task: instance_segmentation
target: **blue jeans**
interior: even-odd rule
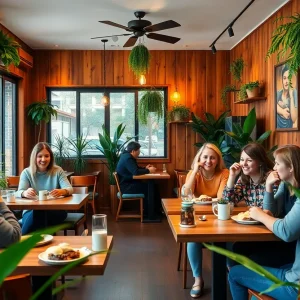
[[[32,210],[28,210],[30,211],[26,211],[23,215],[22,222],[22,235],[24,235],[37,230],[51,226],[57,225],[63,223],[67,216],[67,212],[65,211],[46,211]]]
[[[230,287],[231,293],[234,300],[248,300],[248,288],[252,289],[258,292],[261,292],[269,288],[273,283],[267,278],[263,277],[256,273],[241,265],[238,265],[231,268],[228,276]],[[297,298],[298,290],[292,287],[288,286],[284,286],[276,289],[266,294],[276,299],[285,300],[296,300]],[[285,277],[285,273],[293,266],[290,264],[282,267],[283,268],[279,268],[263,267],[267,270],[282,281],[287,281]]]
[[[197,243],[191,242],[193,243],[187,243],[187,252],[191,267],[192,271],[194,277],[200,277],[202,274],[202,247],[203,249],[202,243]]]

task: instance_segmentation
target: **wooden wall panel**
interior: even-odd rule
[[[283,145],[292,143],[299,144],[299,132],[279,132],[275,131],[275,125],[274,76],[274,66],[277,64],[276,55],[272,55],[270,59],[265,60],[266,54],[270,46],[272,34],[275,29],[278,25],[274,22],[277,18],[282,16],[287,17],[292,15],[300,11],[300,0],[292,0],[283,7],[256,29],[252,34],[247,37],[231,50],[230,57],[230,62],[241,56],[244,58],[246,65],[243,75],[243,82],[253,81],[258,80],[264,83],[267,100],[243,105],[237,105],[232,103],[232,115],[246,115],[252,107],[256,108],[257,117],[261,122],[263,126],[260,126],[259,133],[266,130],[272,130],[273,132],[266,145],[268,147],[275,145]],[[233,101],[233,95],[231,101]]]

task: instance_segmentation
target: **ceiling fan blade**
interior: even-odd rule
[[[90,38],[93,39],[106,38],[110,37],[119,36],[128,36],[132,34],[121,34],[119,35],[114,35],[108,36],[96,37]]]
[[[154,33],[151,33],[147,34],[147,36],[148,38],[164,42],[174,44],[180,40],[180,38],[170,36],[166,35],[158,34]]]
[[[138,38],[139,37],[133,36],[132,37],[131,36],[123,46],[124,47],[130,47],[134,46]]]
[[[147,32],[151,32],[163,30],[172,28],[181,26],[180,24],[172,20],[170,20],[156,24],[145,27],[144,30]]]
[[[125,26],[118,24],[114,22],[108,21],[104,20],[106,21],[99,21],[99,22],[109,25],[120,28],[125,29],[127,31],[132,31],[131,29]]]

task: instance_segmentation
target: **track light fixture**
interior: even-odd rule
[[[209,47],[210,47],[214,55],[216,52],[215,43],[217,42],[219,38],[223,35],[226,30],[228,30],[228,33],[230,37],[233,37],[234,35],[233,28],[232,28],[234,24],[238,19],[250,6],[255,0],[251,0],[248,4],[239,14],[222,32],[221,33],[212,43]]]

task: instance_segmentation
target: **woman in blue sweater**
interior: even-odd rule
[[[281,216],[284,218],[279,218],[268,215],[261,208],[255,207],[250,207],[250,217],[261,222],[278,237],[286,242],[297,241],[295,252],[295,261],[291,264],[285,265],[280,268],[276,268],[264,267],[271,273],[283,281],[289,282],[298,283],[300,278],[300,199],[295,196],[293,192],[286,187],[283,182],[281,183],[275,197],[273,193],[273,184],[281,180],[289,183],[296,188],[300,188],[300,147],[293,145],[288,145],[280,148],[274,152],[275,162],[274,171],[269,174],[266,183],[266,191],[264,197],[264,208],[270,210],[274,216]],[[247,289],[250,288],[260,292],[265,291],[274,283],[241,265],[231,268],[229,275],[229,280],[231,292],[234,300],[248,300],[248,294]],[[278,299],[297,299],[298,290],[289,286],[283,286],[265,294]]]
[[[38,192],[41,190],[48,190],[50,194],[54,198],[71,195],[73,191],[72,187],[62,169],[54,164],[54,156],[51,149],[47,143],[39,143],[33,148],[30,159],[30,166],[22,171],[17,193],[17,197],[30,198],[34,198],[38,197]],[[29,210],[23,212],[22,231],[23,235],[41,228],[62,223],[67,218],[67,211],[49,211]]]

